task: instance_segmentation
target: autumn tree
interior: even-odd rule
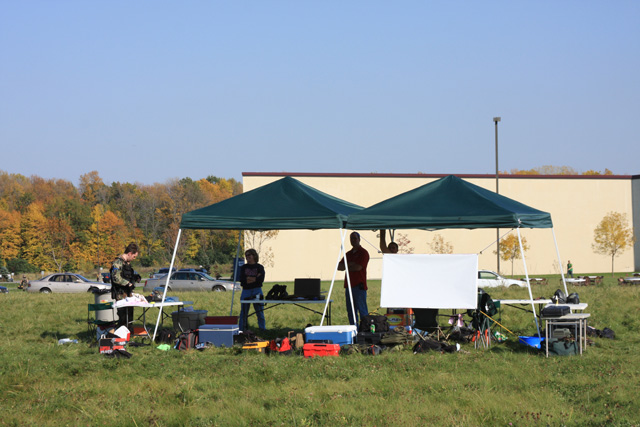
[[[97,204],[106,204],[108,192],[108,188],[100,177],[97,171],[92,171],[88,173],[80,176],[80,181],[79,190],[83,200],[84,200],[92,207]]]
[[[17,258],[20,252],[20,248],[22,244],[22,239],[20,229],[21,216],[19,212],[0,209],[0,259],[7,260]]]
[[[43,237],[46,243],[45,247],[47,255],[49,255],[58,272],[62,272],[63,268],[72,260],[72,255],[71,244],[75,235],[72,228],[69,223],[67,218],[60,216],[58,217],[48,218],[45,225],[45,233]]]
[[[45,237],[47,230],[47,220],[44,214],[44,209],[41,203],[33,203],[28,207],[26,213],[22,216],[21,231],[21,236],[23,243],[23,247],[21,257],[32,265],[44,270],[51,270],[54,265],[48,253],[47,243]]]
[[[436,254],[453,254],[453,245],[449,242],[444,240],[444,238],[439,234],[435,234],[430,245],[431,250]]]
[[[109,265],[114,258],[121,253],[130,240],[124,221],[112,211],[104,209],[102,205],[98,204],[92,209],[92,216],[94,221],[89,230],[89,238],[83,254],[84,259],[99,266]]]
[[[611,256],[612,268],[612,278],[614,274],[614,261],[617,256],[633,245],[636,239],[632,229],[628,224],[626,214],[615,212],[609,212],[602,220],[594,230],[594,242],[592,246],[593,251],[598,254]]]
[[[518,238],[515,234],[509,234],[508,236],[500,240],[500,258],[504,261],[511,261],[512,270],[511,275],[513,278],[514,263],[515,259],[521,259],[522,255]],[[526,252],[529,248],[525,237],[522,237],[522,247]],[[497,251],[493,251],[494,254],[497,254]]]
[[[163,228],[163,211],[162,207],[168,203],[165,187],[160,184],[155,184],[151,186],[146,186],[142,188],[138,202],[139,217],[138,224],[141,234],[141,250],[143,257],[147,257],[153,260],[160,259],[164,257],[162,234]]]

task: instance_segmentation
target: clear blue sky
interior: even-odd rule
[[[1,171],[66,179],[77,185],[80,175],[96,169],[105,181],[152,183],[187,177],[198,179],[211,175],[241,180],[241,172],[495,173],[493,116],[499,116],[500,170],[527,169],[544,165],[569,165],[578,171],[611,169],[616,174],[640,174],[640,2],[636,1],[229,1],[1,1],[0,6],[0,113]]]

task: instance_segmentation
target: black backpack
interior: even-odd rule
[[[558,304],[566,304],[567,302],[567,298],[563,291],[559,289],[557,289],[554,294],[552,298],[551,298],[553,303]]]
[[[569,304],[580,304],[578,293],[573,292],[575,293],[568,294],[570,295],[566,298],[566,303]]]
[[[288,294],[286,290],[286,285],[283,285],[275,284],[272,288],[267,294],[265,298],[267,300],[282,300],[288,298]]]
[[[198,343],[198,335],[196,331],[188,331],[181,334],[178,338],[175,348],[179,350],[183,350],[194,349]]]
[[[166,328],[162,328],[157,334],[155,339],[156,343],[168,343],[172,344],[175,343],[176,339],[176,335],[174,331],[170,329]]]

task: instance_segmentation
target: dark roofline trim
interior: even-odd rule
[[[451,174],[412,174],[390,173],[322,173],[300,172],[242,172],[242,177],[256,177],[260,176],[267,177],[283,177],[287,176],[296,177],[318,177],[341,178],[360,178],[365,177],[388,178],[442,178]],[[499,179],[615,179],[619,180],[640,179],[640,175],[523,175],[499,174]],[[495,179],[495,174],[452,174],[458,177],[467,179],[478,178]]]

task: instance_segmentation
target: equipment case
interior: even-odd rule
[[[306,358],[318,356],[318,357],[333,356],[339,356],[340,345],[336,344],[322,344],[308,343],[303,346],[304,357]]]

